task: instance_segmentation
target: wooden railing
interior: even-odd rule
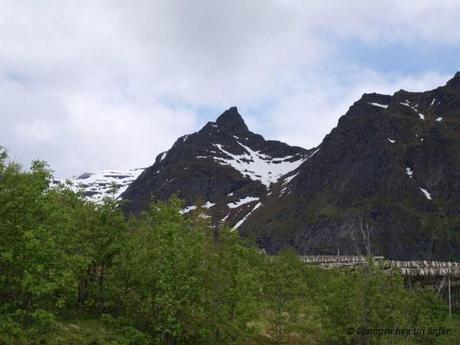
[[[388,260],[381,256],[376,256],[371,258],[374,263],[387,269],[394,268],[398,269],[403,276],[443,277],[460,278],[460,262],[425,261],[417,260],[419,261],[410,261]],[[301,256],[301,260],[306,263],[319,265],[325,268],[339,267],[352,267],[366,265],[369,263],[369,259],[364,256],[334,256]]]
[[[409,261],[387,260],[381,256],[375,256],[370,258],[363,256],[334,256],[300,256],[301,260],[306,263],[318,266],[325,269],[336,268],[353,269],[360,266],[367,265],[371,262],[389,271],[394,270],[399,271],[406,281],[408,288],[411,288],[413,282],[419,281],[424,285],[430,285],[434,287],[438,296],[441,292],[443,297],[447,301],[450,315],[453,308],[460,310],[460,262],[424,261]]]

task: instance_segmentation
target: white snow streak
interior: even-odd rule
[[[425,189],[424,188],[420,188],[420,189],[423,193],[427,199],[432,200],[431,194]]]
[[[239,228],[247,219],[253,212],[261,206],[262,206],[262,203],[258,202],[255,206],[249,213],[244,216],[244,218],[237,222],[237,223],[233,228],[233,230],[235,230]]]
[[[294,174],[285,178],[282,184],[283,187],[280,191],[280,196],[284,195],[288,187],[288,185],[292,180],[293,179],[298,175],[298,172]]]
[[[228,214],[219,222],[224,223],[225,223],[225,222],[228,218],[230,214],[231,213]]]
[[[192,211],[197,209],[198,207],[195,205],[189,205],[191,206],[187,206],[180,211],[181,214],[186,214]],[[204,208],[208,209],[214,206],[216,204],[209,201],[207,201],[203,206],[202,204],[202,208]],[[208,216],[207,218],[209,218]],[[201,215],[200,216],[201,218]]]
[[[378,103],[374,102],[370,102],[372,103],[368,103],[374,106],[386,109],[388,106],[388,105]]]
[[[288,185],[286,184],[290,183],[290,181],[298,175],[298,172],[290,176],[285,178],[283,182],[283,185]]]
[[[400,104],[405,106],[409,107],[416,112],[418,111],[416,107],[417,106],[413,106],[409,103],[410,102],[406,100],[405,102],[400,102]]]
[[[227,204],[228,207],[232,209],[251,202],[258,201],[259,201],[259,198],[257,197],[252,197],[248,196],[246,197],[241,199],[236,202],[231,203]]]
[[[406,174],[411,178],[412,178],[413,172],[410,167],[406,167]]]
[[[214,206],[216,204],[214,203],[213,203],[209,201],[208,201],[201,207],[208,209]]]
[[[400,104],[408,107],[412,107],[411,106],[408,101],[404,101],[406,102],[400,102]]]
[[[182,214],[186,214],[192,211],[193,210],[197,209],[197,206],[193,205],[189,206],[188,206],[181,210],[180,213]]]

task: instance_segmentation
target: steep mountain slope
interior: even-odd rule
[[[340,120],[337,127],[324,139],[315,155],[300,166],[295,177],[281,181],[278,186],[279,194],[274,193],[258,211],[250,217],[242,229],[242,233],[256,238],[260,245],[270,252],[276,252],[285,247],[293,247],[302,253],[363,253],[369,252],[393,258],[411,259],[422,258],[458,259],[460,255],[460,74],[458,73],[446,86],[422,93],[399,91],[392,96],[375,94],[364,94]]]
[[[226,221],[237,229],[251,213],[260,207],[270,191],[270,185],[277,182],[282,176],[297,168],[309,155],[310,151],[297,147],[293,147],[277,141],[267,141],[261,136],[249,131],[235,106],[224,112],[216,121],[207,123],[200,131],[179,138],[170,150],[159,155],[153,165],[147,169],[131,184],[122,197],[130,202],[126,206],[127,212],[136,213],[144,209],[152,199],[165,200],[174,195],[184,200],[186,204],[185,213],[195,208],[201,204],[206,208],[216,224]]]
[[[159,155],[153,165],[145,170],[121,196],[129,202],[125,207],[128,213],[137,213],[145,209],[152,198],[163,201],[175,194],[186,202],[184,214],[201,205],[211,217],[216,226],[225,222],[245,236],[255,239],[260,246],[272,254],[289,247],[305,254],[362,254],[369,253],[397,259],[460,259],[460,73],[444,86],[431,91],[414,93],[401,90],[392,95],[366,94],[352,106],[318,147],[308,150],[275,141],[267,141],[261,136],[249,131],[236,108],[230,108],[214,122],[210,122],[198,132],[179,138],[170,150]]]

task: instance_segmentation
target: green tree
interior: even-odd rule
[[[52,175],[46,163],[34,160],[29,171],[23,171],[19,165],[14,163],[5,163],[5,155],[3,155],[1,167],[0,192],[0,265],[2,269],[2,274],[0,280],[0,294],[3,300],[8,301],[1,307],[11,313],[15,313],[24,323],[29,324],[37,314],[38,310],[44,310],[50,307],[57,307],[63,302],[59,292],[71,284],[67,258],[62,246],[64,241],[63,234],[57,230],[59,222],[60,206],[48,195],[50,179]],[[43,319],[43,312],[39,318]]]
[[[202,330],[206,335],[209,344],[235,344],[242,343],[254,334],[254,329],[251,324],[258,316],[260,308],[260,294],[262,286],[262,255],[253,249],[245,246],[239,238],[237,233],[225,227],[219,230],[216,236],[209,240],[206,255],[206,269],[202,295],[204,300],[205,318],[202,322]]]
[[[134,285],[130,287],[130,293],[125,299],[125,307],[129,316],[134,319],[140,328],[149,332],[157,344],[178,344],[185,343],[196,336],[197,330],[195,323],[196,319],[195,314],[200,313],[200,292],[202,284],[204,255],[204,232],[196,229],[179,212],[182,204],[176,198],[167,203],[152,204],[149,210],[141,216],[139,220],[132,223],[135,228],[130,230],[134,238],[132,244],[136,249],[123,265],[131,271],[129,281]]]
[[[302,307],[306,301],[304,300],[305,292],[308,289],[305,283],[304,275],[303,264],[295,253],[291,251],[284,251],[278,256],[272,257],[268,257],[265,265],[264,288],[264,292],[266,303],[266,313],[269,326],[268,332],[271,338],[273,344],[279,345],[284,344],[289,344],[293,337],[301,338],[303,336],[302,331],[306,329],[307,318],[301,313],[306,311]]]

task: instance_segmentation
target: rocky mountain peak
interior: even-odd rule
[[[452,79],[451,79],[447,82],[446,87],[458,89],[460,90],[460,72],[457,72]]]
[[[236,108],[232,107],[221,114],[215,122],[208,122],[200,131],[180,137],[169,150],[159,155],[153,165],[145,170],[130,186],[123,194],[122,198],[126,200],[125,211],[136,214],[145,209],[153,198],[157,200],[167,200],[174,194],[184,201],[183,214],[200,207],[200,201],[204,202],[204,207],[215,225],[226,223],[236,229],[240,227],[251,214],[263,205],[263,201],[278,182],[298,168],[307,158],[309,151],[299,147],[294,147],[278,141],[265,140],[262,136],[250,131]]]
[[[249,130],[244,121],[242,117],[239,113],[237,107],[234,106],[228,109],[217,118],[216,123],[217,125],[222,131],[235,134],[248,132]]]

